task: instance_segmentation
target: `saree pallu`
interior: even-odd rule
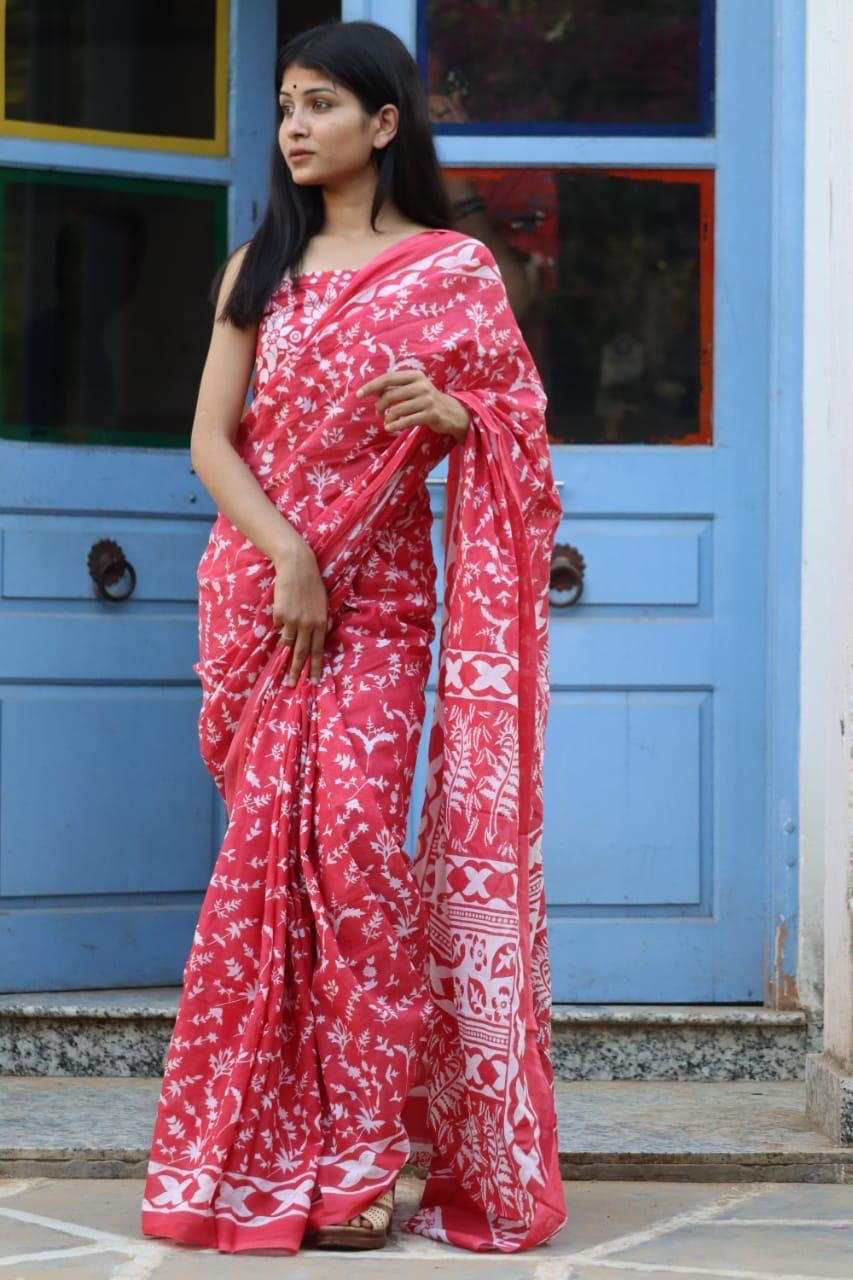
[[[481,242],[452,230],[422,231],[386,249],[363,268],[284,278],[259,325],[255,398],[242,417],[234,445],[278,509],[312,546],[328,594],[328,623],[321,678],[312,684],[307,662],[294,686],[285,683],[292,653],[271,620],[275,575],[270,561],[220,512],[199,565],[200,752],[226,804],[227,827],[195,928],[157,1110],[141,1212],[142,1233],[220,1249],[297,1251],[306,1230],[354,1217],[390,1185],[406,1162],[426,1173],[421,1204],[402,1229],[472,1250],[518,1251],[552,1238],[567,1219],[559,1166],[551,1055],[551,989],[542,874],[542,766],[549,695],[548,584],[551,551],[561,513],[544,426],[545,391],[511,312],[495,258]],[[470,425],[461,443],[419,424],[390,435],[370,399],[356,399],[358,387],[381,373],[415,367],[470,410]],[[414,856],[403,848],[435,635],[436,579],[427,475],[446,456],[448,466],[437,683]]]

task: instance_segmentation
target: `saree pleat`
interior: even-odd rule
[[[427,1173],[422,1201],[403,1229],[473,1250],[521,1250],[553,1237],[565,1221],[550,1054],[551,993],[542,874],[542,759],[548,702],[547,592],[551,546],[561,514],[544,431],[544,390],[511,313],[494,259],[481,242],[448,230],[411,236],[326,290],[283,286],[259,330],[258,392],[242,420],[236,445],[273,500],[315,551],[328,595],[329,626],[321,681],[284,684],[290,656],[270,618],[275,577],[269,561],[220,514],[199,567],[201,752],[226,804],[228,824],[193,935],[156,1118],[141,1215],[143,1232],[230,1251],[297,1251],[306,1229],[350,1218],[371,1203],[407,1161]],[[417,367],[468,407],[472,420],[462,445],[419,425],[389,439],[373,407],[353,395],[367,379],[397,367]],[[414,858],[402,848],[434,640],[435,581],[426,475],[448,456],[445,561],[437,685]]]

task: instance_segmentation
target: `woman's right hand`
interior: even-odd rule
[[[286,681],[288,685],[295,685],[307,657],[310,661],[309,678],[314,682],[320,679],[328,615],[328,599],[326,589],[313,550],[304,541],[274,561],[275,579],[272,616],[274,625],[280,629],[282,644],[292,643],[293,649],[289,671]]]

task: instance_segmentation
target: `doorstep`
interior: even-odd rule
[[[821,1027],[801,1010],[774,1010],[754,1005],[703,1005],[567,1004],[552,1005],[552,1053],[555,1075],[558,1080],[690,1080],[703,1081],[748,1080],[804,1080],[806,1053],[822,1051]],[[161,1076],[181,989],[176,987],[0,994],[0,1073],[7,1075],[130,1076]]]
[[[853,1146],[836,1147],[805,1115],[803,1081],[658,1082],[557,1081],[555,1085],[562,1178],[570,1180],[648,1180],[706,1182],[812,1182],[843,1183],[853,1181]],[[0,1176],[13,1177],[142,1178],[145,1171],[161,1080],[147,1077],[0,1076]]]

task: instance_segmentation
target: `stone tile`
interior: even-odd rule
[[[712,1184],[669,1182],[579,1182],[563,1182],[568,1217],[566,1224],[547,1246],[548,1251],[555,1247],[561,1254],[581,1253],[619,1237],[648,1229],[660,1220],[676,1215],[689,1214],[715,1203],[720,1197],[720,1188]]]
[[[165,987],[26,992],[22,993],[0,993],[0,1014],[11,1013],[29,1017],[62,1016],[69,1018],[76,1015],[97,1016],[119,1020],[133,1016],[176,1015],[181,987],[174,986]]]
[[[698,1221],[680,1221],[675,1230],[657,1230],[649,1240],[626,1241],[623,1247],[607,1253],[608,1260],[624,1265],[633,1261],[648,1266],[674,1267],[689,1266],[701,1258],[716,1271],[759,1271],[762,1275],[813,1276],[826,1280],[832,1277],[847,1280],[853,1275],[853,1229],[847,1216],[836,1225],[831,1220],[812,1224],[807,1214],[797,1210],[793,1196],[786,1207],[780,1195],[768,1205],[765,1194],[758,1192],[728,1213],[721,1213],[709,1221],[699,1214]],[[819,1202],[822,1188],[810,1188]],[[853,1205],[853,1189],[847,1189]]]
[[[58,1076],[0,1077],[0,1129],[3,1149],[38,1150],[46,1153],[82,1149],[95,1153],[148,1151],[162,1080],[141,1077],[89,1079]]]
[[[724,1273],[736,1270],[759,1272],[763,1275],[787,1276],[792,1273],[828,1280],[849,1280],[853,1272],[853,1241],[850,1230],[836,1230],[827,1226],[786,1226],[783,1221],[762,1225],[726,1226],[717,1221],[712,1225],[690,1226],[642,1245],[608,1255],[611,1261],[632,1262],[669,1267],[696,1265],[698,1259],[713,1260],[713,1269]]]
[[[66,1280],[112,1280],[119,1273],[118,1268],[129,1260],[125,1254],[108,1250],[99,1251],[95,1253],[88,1253],[82,1256],[53,1259],[40,1259],[29,1262],[22,1262],[13,1270],[7,1271],[10,1280],[50,1280],[54,1276]]]
[[[58,1220],[72,1221],[83,1226],[132,1238],[141,1237],[139,1220],[142,1195],[142,1184],[140,1180],[117,1179],[51,1179],[42,1181],[19,1193],[14,1198],[0,1199],[0,1213],[5,1208],[17,1208]]]
[[[691,1081],[644,1082],[628,1081],[576,1081],[555,1089],[561,1151],[597,1153],[632,1152],[654,1153],[731,1154],[757,1152],[824,1152],[837,1150],[829,1138],[805,1115],[803,1082],[769,1082],[735,1081],[707,1084]]]
[[[804,1056],[810,1041],[806,1017],[801,1010],[778,1011],[755,1007],[710,1006],[554,1005],[552,1015],[552,1056],[556,1077],[567,1080],[658,1080],[766,1080],[803,1079]]]
[[[402,1261],[399,1255],[392,1256],[387,1248],[373,1251],[356,1251],[352,1254],[322,1250],[303,1250],[291,1257],[249,1257],[245,1255],[228,1256],[204,1254],[202,1258],[172,1254],[149,1274],[150,1280],[205,1280],[233,1280],[237,1266],[242,1280],[333,1280],[343,1280],[350,1275],[355,1280],[402,1280]],[[453,1250],[453,1257],[405,1260],[405,1279],[410,1280],[485,1280],[497,1272],[502,1280],[552,1280],[548,1273],[541,1271],[542,1262],[531,1258],[460,1255],[460,1250]],[[565,1265],[558,1262],[560,1269],[553,1272],[553,1280],[568,1280]]]
[[[127,1077],[140,1075],[154,1078],[162,1076],[171,1032],[170,1024],[157,1016],[113,1018],[105,1016],[89,1016],[75,1021],[65,1017],[41,1017],[9,1013],[0,1019],[0,1071],[8,1076]]]
[[[562,1274],[557,1270],[552,1280],[602,1280],[603,1276],[611,1275],[619,1280],[726,1280],[725,1275],[708,1270],[707,1264],[702,1263],[702,1268],[697,1271],[681,1268],[675,1274],[670,1270],[647,1269],[645,1263],[642,1267],[634,1268],[627,1264],[620,1264],[618,1270],[608,1272],[598,1265],[572,1262],[570,1270],[565,1270]]]
[[[4,1178],[0,1178],[0,1203],[5,1199],[18,1195],[36,1185],[37,1179],[15,1177],[8,1177]]]
[[[81,1243],[79,1237],[41,1224],[23,1221],[9,1215],[10,1203],[5,1201],[0,1207],[0,1260],[21,1254],[35,1253],[40,1251],[75,1246]]]
[[[805,1219],[846,1223],[850,1231],[850,1250],[853,1257],[853,1185],[816,1185],[812,1184],[786,1185],[771,1184],[762,1189],[761,1196],[721,1215],[716,1221],[767,1219]],[[853,1277],[853,1262],[850,1269]]]

